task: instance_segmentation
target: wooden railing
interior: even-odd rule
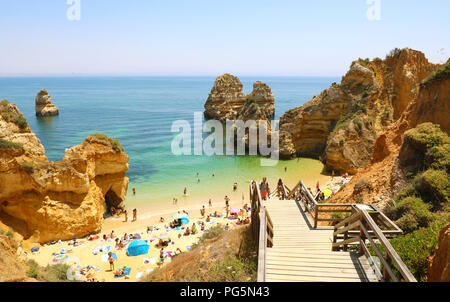
[[[322,217],[325,215],[319,215],[325,213],[334,213],[339,215],[343,215],[347,214],[352,213],[352,208],[351,204],[334,203],[332,204],[322,204],[318,203],[307,188],[301,180],[291,191],[290,189],[286,199],[296,200],[302,203],[305,210],[310,216],[308,219],[313,227],[317,228],[319,222],[323,221],[337,223],[343,220],[346,217]]]
[[[350,243],[355,243],[359,244],[360,252],[365,255],[379,280],[386,281],[392,281],[396,282],[400,281],[413,282],[417,281],[402,260],[390,243],[383,232],[371,216],[371,214],[378,214],[375,212],[370,214],[368,211],[359,209],[354,206],[354,214],[334,226],[332,249],[336,251],[342,249],[347,250]],[[375,261],[365,241],[369,242],[370,246],[377,256],[380,261],[380,265]],[[393,267],[397,269],[403,279],[401,281],[394,272]],[[350,231],[358,231],[358,236],[352,236]],[[383,254],[379,247],[380,245],[384,251]]]
[[[250,180],[250,190],[251,212],[251,221],[252,235],[254,241],[258,247],[257,251],[258,251],[258,278],[257,282],[265,282],[265,265],[266,247],[273,247],[273,238],[274,232],[273,227],[273,223],[268,213],[263,205],[259,187],[256,182]]]

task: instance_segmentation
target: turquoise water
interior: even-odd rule
[[[29,122],[30,127],[41,141],[50,160],[62,160],[66,148],[79,144],[91,133],[102,132],[119,139],[130,158],[130,167],[127,174],[130,179],[129,203],[149,203],[165,200],[172,200],[173,196],[182,196],[183,188],[187,186],[190,196],[202,196],[205,191],[212,190],[223,191],[224,186],[231,187],[234,182],[238,182],[240,190],[248,179],[270,174],[278,175],[284,172],[284,167],[288,165],[288,173],[311,173],[321,167],[313,161],[305,159],[281,163],[273,167],[260,167],[258,157],[246,156],[176,156],[171,153],[171,140],[176,133],[170,133],[172,122],[176,120],[188,120],[193,127],[194,112],[203,111],[203,105],[214,82],[215,77],[71,77],[53,78],[49,77],[35,78],[17,77],[19,78],[0,78],[0,99],[6,99],[17,105]],[[245,94],[250,92],[254,81],[258,80],[265,81],[273,90],[276,101],[275,105],[277,120],[286,110],[300,106],[340,79],[333,78],[282,77],[241,77]],[[46,88],[60,112],[59,116],[52,118],[35,118],[34,102],[37,92],[42,88]],[[136,197],[131,197],[131,190],[134,186],[138,193]],[[199,184],[196,175],[197,171],[201,175]]]

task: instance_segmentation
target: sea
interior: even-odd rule
[[[322,173],[323,164],[316,160],[303,158],[279,162],[272,166],[261,166],[260,156],[192,155],[174,155],[171,146],[173,138],[180,132],[171,132],[172,125],[175,121],[186,120],[193,126],[194,112],[203,112],[203,107],[215,80],[214,76],[195,77],[117,76],[67,76],[65,77],[0,77],[0,99],[6,99],[17,105],[28,121],[31,129],[40,140],[46,151],[49,160],[56,161],[63,159],[66,148],[82,143],[84,139],[92,133],[101,132],[119,140],[130,159],[127,175],[130,180],[126,201],[127,207],[172,203],[174,197],[187,202],[197,200],[206,203],[208,198],[216,199],[227,194],[239,199],[248,193],[248,184],[251,179],[259,180],[266,175],[272,183],[281,178],[288,180],[291,185],[300,178],[313,180]],[[340,79],[332,77],[286,77],[239,77],[244,86],[244,93],[250,93],[254,81],[265,81],[271,88],[275,97],[276,120],[288,110],[301,106]],[[60,110],[59,116],[47,118],[36,118],[34,106],[36,94],[44,87],[51,96],[53,102]],[[238,190],[232,192],[233,183],[238,183]],[[132,188],[136,189],[136,195],[132,195]],[[182,194],[187,187],[187,195]]]

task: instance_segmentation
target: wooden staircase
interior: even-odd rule
[[[295,200],[280,200],[274,198],[262,202],[273,223],[273,246],[265,249],[265,282],[323,282],[327,281],[336,282],[357,282],[378,281],[364,256],[355,252],[332,251],[333,230],[327,230],[313,229],[307,221],[305,214]]]

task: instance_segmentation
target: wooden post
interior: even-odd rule
[[[364,220],[360,219],[360,236],[361,241],[365,244],[366,237],[364,233],[363,228],[362,229],[361,225],[363,225],[363,221]],[[364,254],[364,250],[361,244],[360,247],[360,253],[363,254]]]
[[[344,232],[344,241],[348,239],[348,230]],[[343,249],[345,251],[349,250],[348,249],[348,244],[344,244]],[[346,227],[350,224],[347,223],[345,223],[344,227]]]
[[[315,208],[314,223],[314,229],[316,229],[317,228],[318,218],[319,207],[318,204]]]
[[[386,282],[391,280],[390,274],[388,273],[388,269],[385,264],[383,267],[383,278]],[[386,251],[385,252],[385,257],[386,261],[390,268],[391,264],[392,266],[392,261]]]

